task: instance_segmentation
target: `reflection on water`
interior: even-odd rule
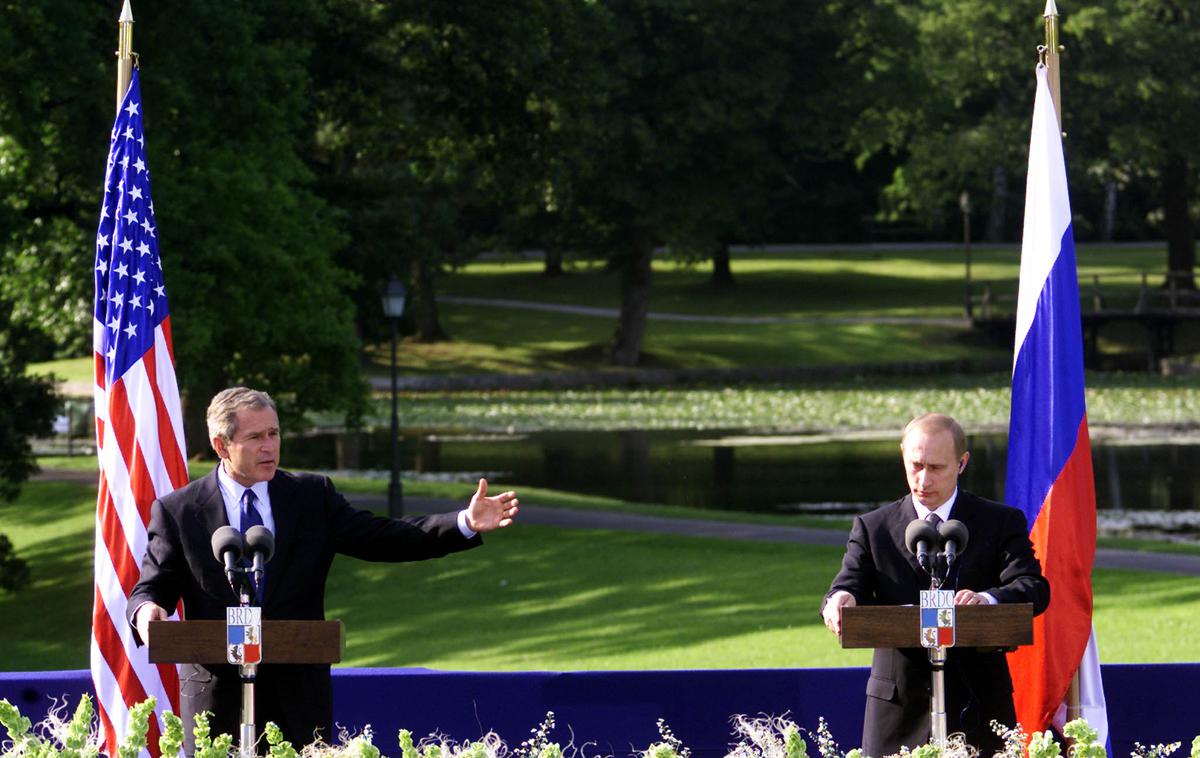
[[[906,490],[897,439],[845,440],[822,438],[770,438],[683,431],[552,432],[505,436],[417,434],[408,431],[403,439],[402,466],[407,472],[497,472],[501,481],[639,501],[716,509],[767,512],[851,512],[901,496]],[[1097,506],[1103,510],[1200,511],[1200,444],[1122,444],[1093,441]],[[391,462],[387,432],[309,436],[288,439],[284,446],[284,466],[297,469],[387,469]],[[983,496],[1001,498],[1004,490],[1006,435],[975,435],[970,438],[971,459],[962,486]]]

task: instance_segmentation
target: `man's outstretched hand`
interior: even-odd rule
[[[515,492],[508,491],[492,497],[487,496],[487,479],[480,478],[477,490],[472,497],[467,509],[467,527],[476,532],[487,532],[509,526],[519,511],[519,502]]]

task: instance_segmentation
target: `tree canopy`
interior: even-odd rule
[[[438,273],[484,252],[536,248],[601,256],[620,274],[621,315],[607,352],[614,363],[636,364],[651,296],[650,261],[658,249],[699,261],[731,243],[956,238],[959,194],[970,192],[980,236],[1009,241],[1017,236],[1040,16],[1004,0],[805,0],[738,3],[722,0],[517,0],[507,4],[356,0],[196,1],[135,7],[135,46],[142,63],[146,131],[180,378],[196,451],[199,413],[214,390],[238,381],[279,393],[288,411],[324,408],[355,414],[366,397],[358,366],[359,343],[385,334],[379,296],[391,276],[407,280],[414,304],[405,328],[422,340],[446,337],[435,303]],[[86,353],[90,340],[90,260],[113,97],[114,9],[85,0],[61,0],[50,8],[9,4],[0,13],[0,293],[32,359]],[[1194,264],[1193,207],[1200,161],[1187,131],[1200,104],[1194,84],[1200,39],[1194,10],[1179,1],[1101,0],[1063,16],[1065,114],[1077,236],[1167,236],[1170,268],[1190,272]]]

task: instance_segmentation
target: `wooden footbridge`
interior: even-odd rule
[[[1200,323],[1200,293],[1196,290],[1193,272],[1143,273],[1137,278],[1126,274],[1094,275],[1080,283],[1081,317],[1085,347],[1085,365],[1089,368],[1111,367],[1112,363],[1120,363],[1121,367],[1134,368],[1129,359],[1140,362],[1144,356],[1144,368],[1156,372],[1163,369],[1163,359],[1179,354],[1178,336],[1190,323]],[[1011,339],[1015,330],[1016,283],[977,282],[974,288],[980,293],[968,295],[968,315],[974,327],[992,334],[998,339]],[[1105,352],[1107,344],[1120,340],[1125,350]]]

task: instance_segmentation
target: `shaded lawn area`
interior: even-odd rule
[[[820,624],[815,609],[839,562],[841,549],[833,548],[520,525],[488,537],[486,547],[440,560],[394,566],[339,558],[330,577],[328,615],[346,621],[349,641],[345,666],[414,666],[486,670],[793,667],[865,665],[867,651],[841,651]],[[86,668],[91,601],[94,488],[83,484],[39,482],[27,485],[18,501],[0,506],[0,531],[8,534],[33,571],[34,585],[19,595],[0,593],[0,671]],[[1095,573],[1097,634],[1103,660],[1110,662],[1192,661],[1200,644],[1200,588],[1193,577],[1098,569]]]

